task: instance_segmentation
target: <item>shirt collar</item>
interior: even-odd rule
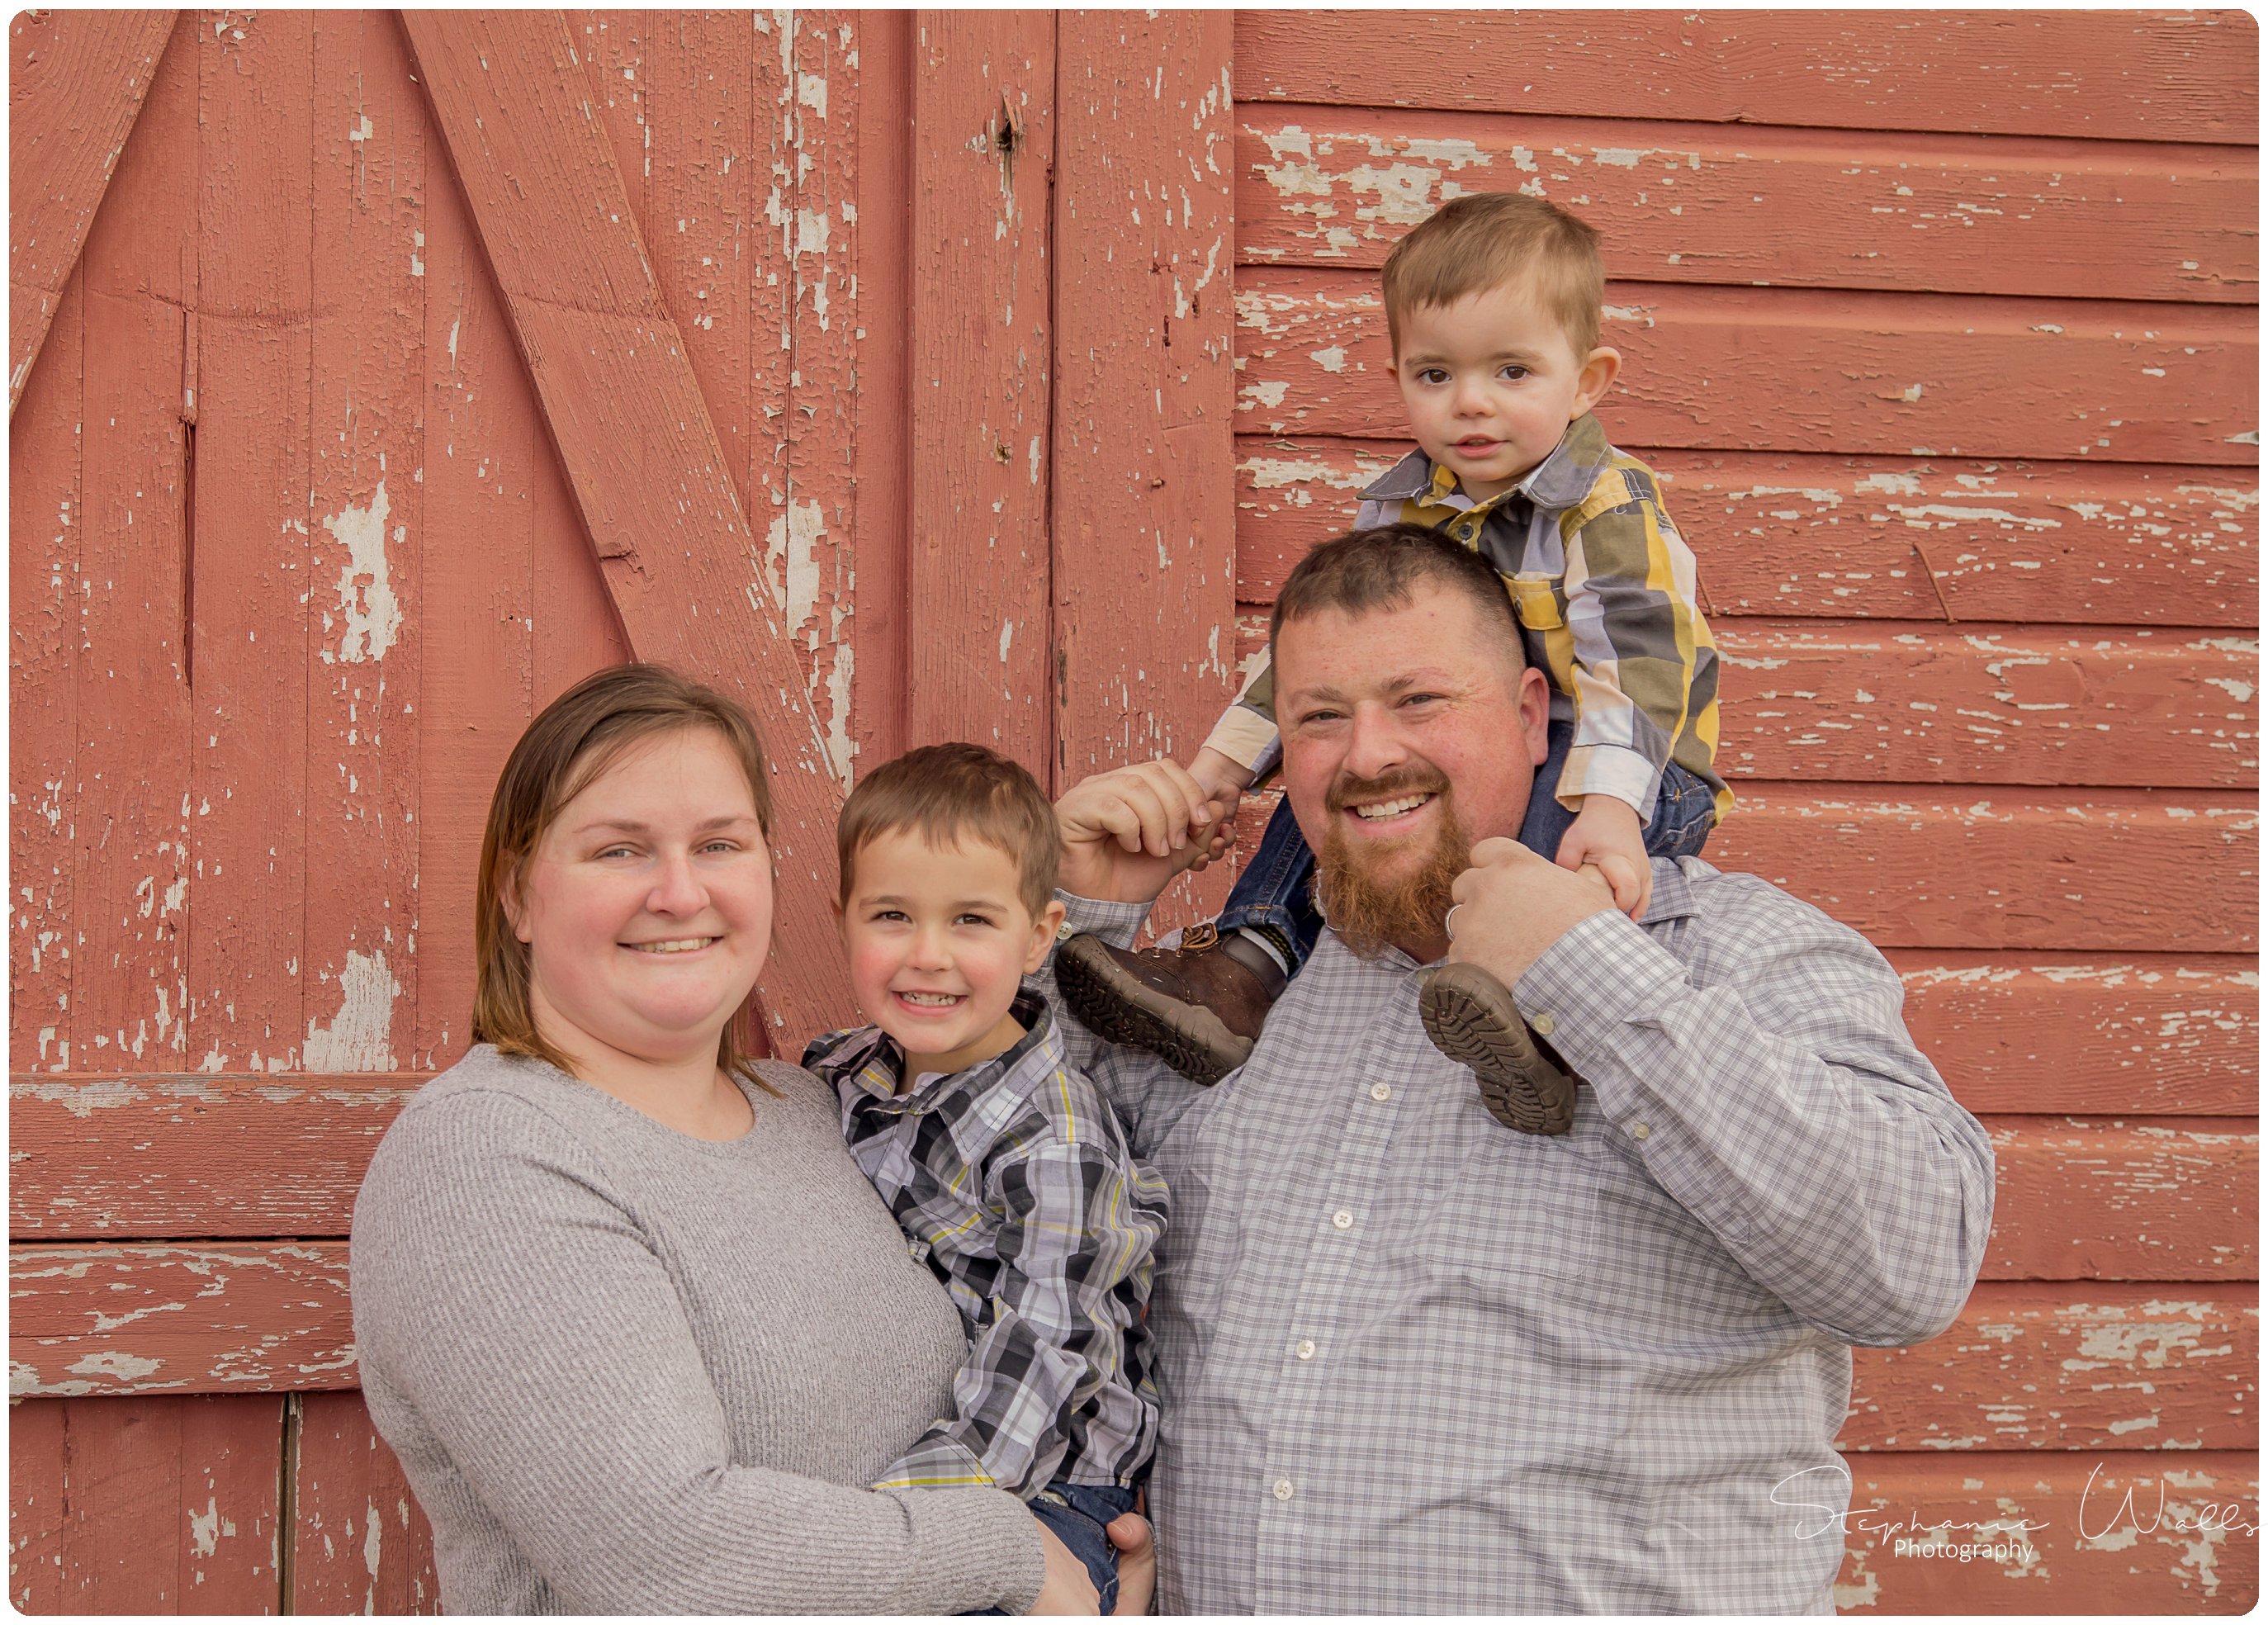
[[[1040,1079],[1064,1063],[1062,1044],[1044,1000],[1029,991],[1019,991],[1010,1012],[1026,1029],[1024,1036],[998,1056],[961,1072],[933,1077],[924,1085],[901,1097],[895,1090],[906,1059],[902,1045],[879,1027],[854,1030],[815,1041],[804,1064],[832,1084],[849,1082],[868,1097],[873,1108],[892,1112],[927,1113],[950,1097],[964,1097],[972,1106],[995,1104],[990,1097],[1002,1095],[1001,1105],[1022,1099]]]
[[[1526,498],[1539,509],[1556,511],[1577,506],[1588,494],[1613,452],[1594,415],[1587,413],[1572,423],[1551,454],[1513,486],[1495,498],[1476,503],[1455,491],[1455,475],[1445,466],[1436,464],[1421,450],[1413,450],[1360,492],[1362,499],[1381,501],[1417,500],[1423,506],[1446,505],[1460,511],[1490,510],[1519,495]]]

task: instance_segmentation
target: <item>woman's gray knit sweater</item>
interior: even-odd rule
[[[863,1488],[952,1404],[952,1381],[968,1347],[957,1314],[938,1282],[911,1259],[896,1225],[843,1146],[831,1094],[799,1067],[768,1061],[760,1069],[785,1098],[747,1089],[755,1126],[729,1143],[694,1140],[543,1063],[479,1048],[416,1093],[379,1145],[354,1210],[351,1262],[356,1334],[368,1407],[433,1525],[443,1604],[453,1612],[949,1614],[995,1606],[1020,1613],[1037,1598],[1044,1564],[1036,1522],[1019,1500],[994,1488],[878,1493]]]

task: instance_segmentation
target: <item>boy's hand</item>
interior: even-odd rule
[[[1651,863],[1645,851],[1643,831],[1637,811],[1616,796],[1592,794],[1583,798],[1583,807],[1561,842],[1555,860],[1563,868],[1576,869],[1593,865],[1613,892],[1616,906],[1636,920],[1644,914],[1651,895]]]
[[[1201,748],[1186,770],[1212,802],[1224,810],[1211,826],[1191,831],[1205,841],[1207,851],[1190,865],[1192,871],[1202,870],[1227,848],[1227,831],[1240,806],[1241,795],[1254,777],[1253,771],[1209,746]]]

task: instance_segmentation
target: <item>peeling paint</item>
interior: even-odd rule
[[[304,1069],[315,1072],[385,1072],[397,1069],[390,1045],[394,1001],[401,995],[401,986],[388,969],[383,949],[365,954],[350,949],[339,979],[342,1004],[328,1027],[311,1019],[299,1061]]]
[[[321,521],[335,541],[347,547],[349,557],[338,577],[336,614],[345,629],[335,653],[328,647],[318,652],[326,664],[339,661],[359,663],[380,660],[395,642],[403,619],[399,602],[392,587],[386,550],[388,499],[381,478],[367,507],[347,506]],[[326,632],[334,625],[330,610],[323,617]],[[404,539],[397,528],[396,541]]]

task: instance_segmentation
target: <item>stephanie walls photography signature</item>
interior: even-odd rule
[[[2053,1526],[2053,1520],[2007,1516],[1976,1520],[1946,1518],[1926,1518],[1913,1511],[1900,1518],[1886,1509],[1845,1506],[1852,1482],[1847,1467],[1839,1463],[1804,1469],[1772,1486],[1771,1503],[1799,1510],[1795,1537],[1808,1540],[1830,1533],[1873,1535],[1877,1542],[1926,1534],[1943,1540],[1950,1532],[1964,1532],[1977,1540],[2015,1540],[2029,1546],[2031,1535]],[[2097,1462],[2081,1491],[2076,1510],[2076,1525],[2080,1541],[2124,1544],[2139,1534],[2214,1531],[2257,1536],[2258,1525],[2241,1502],[2213,1503],[2189,1508],[2169,1504],[2166,1480],[2160,1478],[2154,1496],[2147,1488],[2130,1485],[2121,1492],[2099,1482],[2104,1468]]]

